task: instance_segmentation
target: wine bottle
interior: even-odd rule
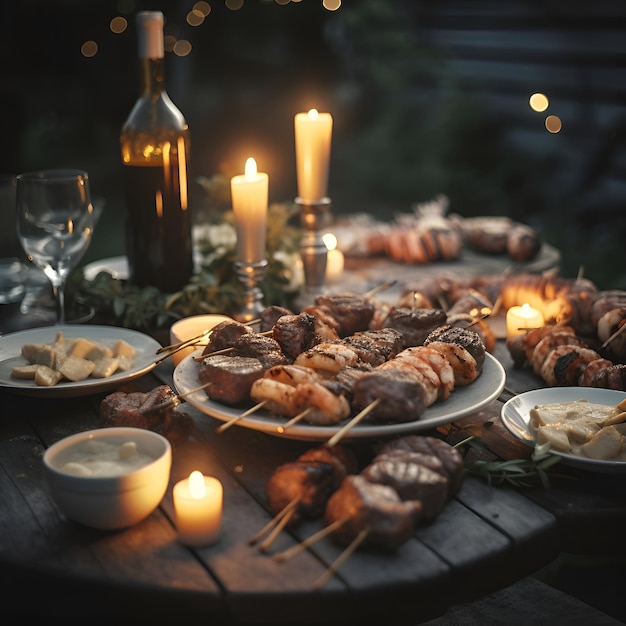
[[[188,204],[188,190],[187,169],[189,154],[189,128],[182,113],[171,100],[166,89],[164,67],[163,13],[159,11],[142,11],[137,14],[138,54],[140,69],[140,94],[122,128],[120,139],[127,207],[126,216],[126,249],[128,258],[130,282],[139,286],[154,286],[165,292],[174,293],[187,283],[193,272],[193,259],[190,210]]]

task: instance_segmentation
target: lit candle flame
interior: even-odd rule
[[[329,251],[337,248],[338,242],[336,237],[333,233],[329,232],[322,236],[323,241]]]
[[[308,117],[309,119],[314,120],[318,119],[318,112],[315,108],[308,110]]]
[[[197,499],[203,499],[206,495],[206,490],[204,476],[200,471],[195,470],[190,473],[189,479],[189,488],[192,498]]]
[[[246,180],[254,180],[257,176],[257,165],[255,159],[250,157],[245,161],[245,166],[244,175]]]

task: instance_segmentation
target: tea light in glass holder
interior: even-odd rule
[[[215,477],[204,476],[200,471],[194,470],[188,478],[180,481],[174,486],[173,495],[176,523],[179,541],[185,545],[198,547],[205,546],[215,543],[220,538],[223,500],[223,487]]]
[[[542,327],[544,324],[544,319],[541,312],[531,307],[527,302],[522,305],[510,307],[507,312],[506,317],[507,338],[509,339],[525,332],[530,329]]]

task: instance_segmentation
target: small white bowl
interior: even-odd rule
[[[46,480],[52,497],[61,510],[68,518],[87,526],[108,530],[128,527],[141,521],[151,514],[161,501],[169,484],[172,456],[170,443],[166,438],[151,430],[129,427],[111,427],[82,432],[65,438],[50,446],[44,454],[43,459]],[[96,447],[101,443],[118,451],[124,443],[127,455],[134,458],[133,447],[129,442],[134,442],[138,454],[150,457],[146,463],[138,466],[127,465],[123,462],[118,474],[114,475],[110,473],[86,475],[79,475],[74,471],[87,467],[87,461],[80,462],[75,455],[85,455],[85,446]]]
[[[233,322],[234,320],[228,316],[215,314],[209,315],[196,315],[181,319],[174,323],[170,329],[170,342],[172,345],[192,339],[213,328],[222,322],[226,321]],[[172,359],[175,365],[178,365],[184,358],[199,348],[196,344],[191,346],[183,348],[172,355]],[[209,340],[205,338],[201,342],[205,344]]]

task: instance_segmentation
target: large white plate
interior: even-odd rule
[[[514,436],[530,445],[534,445],[535,441],[529,426],[530,416],[530,410],[540,404],[547,404],[559,402],[567,402],[585,399],[589,402],[614,406],[626,398],[626,392],[610,389],[583,387],[554,387],[530,391],[517,395],[506,402],[501,409],[501,418],[505,426]],[[618,461],[601,461],[555,451],[550,452],[562,458],[563,462],[584,470],[606,473],[626,473],[626,462]]]
[[[497,398],[503,389],[506,379],[504,368],[493,356],[487,354],[481,375],[471,385],[456,388],[447,400],[430,406],[424,412],[420,420],[394,424],[381,424],[362,422],[347,431],[343,439],[362,439],[395,436],[401,434],[428,430],[440,425],[446,424],[479,410]],[[311,441],[326,441],[341,429],[347,422],[343,422],[336,427],[296,424],[280,434],[278,427],[283,426],[287,420],[259,409],[247,417],[238,420],[235,424],[281,437]],[[236,418],[244,412],[245,407],[234,408],[210,400],[204,391],[197,391],[184,397],[190,404],[207,415],[223,421],[229,421]],[[174,372],[174,384],[179,394],[186,394],[197,388],[200,384],[198,377],[199,363],[194,360],[194,356],[202,353],[200,349],[179,362]]]
[[[19,394],[46,397],[73,397],[99,393],[118,386],[142,375],[154,368],[158,358],[155,352],[162,346],[150,336],[132,330],[110,326],[86,325],[56,325],[15,332],[0,337],[0,387]],[[118,339],[124,340],[137,350],[133,369],[116,373],[106,379],[95,379],[91,378],[78,382],[61,382],[52,387],[38,386],[32,381],[15,379],[10,376],[12,367],[25,364],[26,360],[21,355],[21,346],[27,343],[52,343],[59,330],[68,338],[85,338],[111,345]]]

